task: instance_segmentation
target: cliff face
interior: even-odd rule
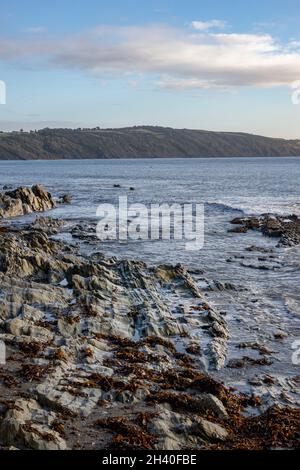
[[[277,139],[241,133],[216,132],[144,126],[118,129],[86,129],[82,130],[60,129],[45,129],[37,132],[25,133],[0,133],[0,160],[60,159],[117,158],[178,157],[216,157],[289,156],[300,156],[300,140],[293,140]]]

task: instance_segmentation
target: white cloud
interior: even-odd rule
[[[226,21],[214,19],[213,20],[207,21],[193,21],[191,24],[191,26],[195,29],[199,31],[206,31],[214,28],[221,29],[225,28],[227,23],[226,22]]]
[[[294,40],[290,41],[288,45],[290,49],[295,49],[300,50],[300,41],[297,41]]]
[[[211,81],[208,83],[207,81],[195,78],[174,78],[167,76],[162,76],[156,83],[157,87],[161,89],[171,90],[176,91],[193,90],[198,89],[209,89],[213,88],[223,90],[228,90],[228,87],[223,85],[217,81],[213,82]]]
[[[127,84],[128,84],[129,87],[134,88],[138,88],[139,84],[139,81],[137,80],[128,80]]]
[[[33,27],[30,27],[26,28],[24,32],[30,34],[38,34],[43,33],[47,31],[47,28],[43,26],[37,26]]]
[[[230,89],[242,86],[264,87],[287,86],[300,78],[300,51],[296,42],[280,44],[269,34],[212,33],[208,31],[199,31],[188,28],[177,29],[162,25],[150,25],[143,27],[131,27],[99,26],[81,35],[60,38],[51,40],[47,38],[41,39],[37,42],[30,39],[22,40],[0,39],[0,59],[25,65],[34,63],[35,66],[54,67],[83,71],[101,79],[123,78],[127,84],[129,76],[140,76],[152,81],[160,88],[182,91],[184,90],[213,88]]]

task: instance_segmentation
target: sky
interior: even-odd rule
[[[136,125],[154,125],[208,130],[246,132],[277,137],[300,139],[300,107],[292,98],[300,87],[300,15],[299,0],[253,0],[249,2],[237,0],[148,0],[144,2],[133,0],[54,0],[50,1],[24,0],[0,0],[0,103],[4,82],[6,89],[6,104],[0,104],[0,131],[37,129],[45,127],[120,127]]]

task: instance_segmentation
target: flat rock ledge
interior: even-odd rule
[[[12,191],[7,191],[3,193],[0,193],[0,218],[9,218],[21,216],[33,212],[37,212],[46,211],[55,208],[55,203],[50,193],[49,193],[40,185],[36,185],[31,187],[33,188],[21,187]]]

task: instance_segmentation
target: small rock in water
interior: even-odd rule
[[[246,233],[248,232],[248,228],[245,226],[240,226],[242,227],[238,227],[231,229],[228,230],[228,233]]]
[[[64,204],[70,204],[72,201],[72,196],[69,194],[65,194],[61,196],[60,195],[59,202],[59,203]]]
[[[287,333],[286,333],[282,331],[279,331],[274,333],[274,338],[277,340],[282,340],[288,336]]]

